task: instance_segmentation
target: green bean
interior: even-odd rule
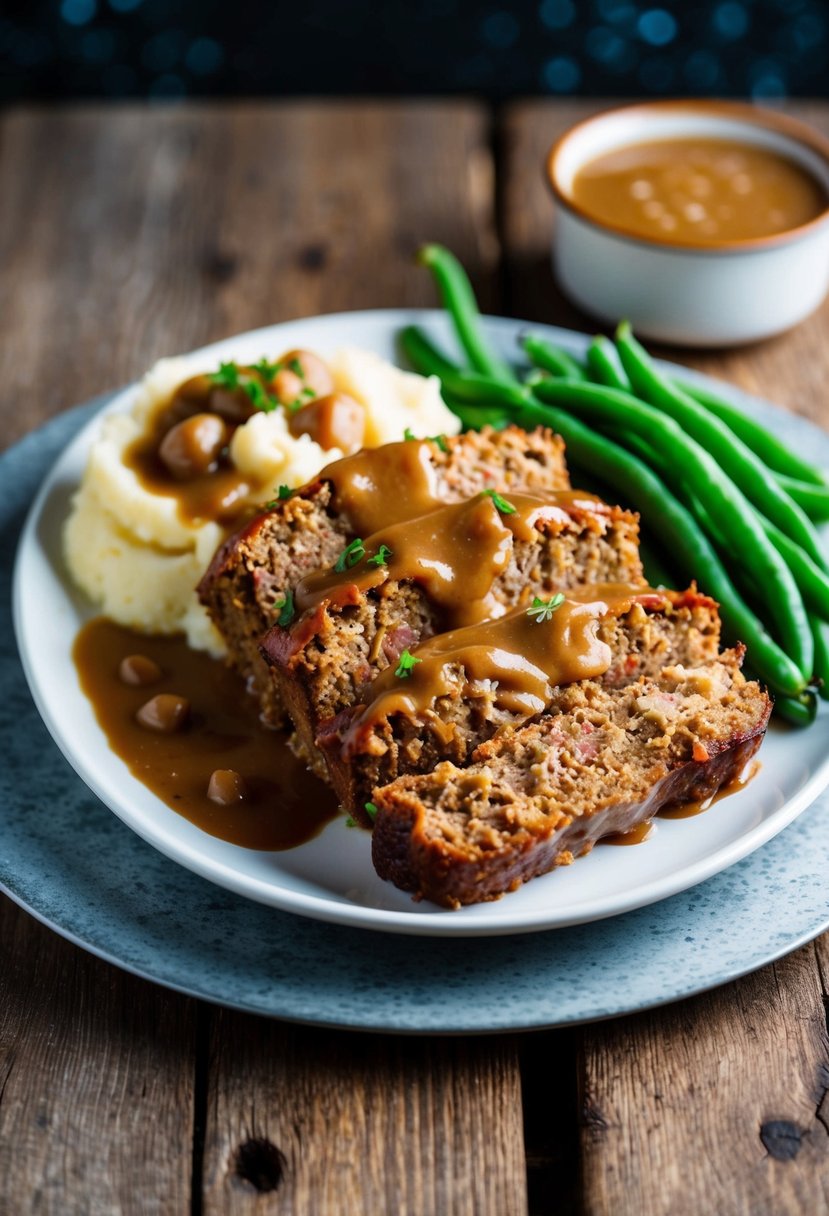
[[[587,374],[583,366],[567,352],[555,346],[537,335],[526,334],[519,337],[520,344],[529,357],[534,366],[548,372],[557,377],[579,380],[587,380]]]
[[[817,704],[815,693],[810,689],[806,689],[795,697],[783,696],[775,696],[774,701],[774,713],[792,725],[798,727],[805,727],[810,725],[814,722],[817,711]]]
[[[503,383],[481,373],[465,371],[447,374],[443,381],[445,387],[455,399],[474,406],[509,406],[513,408],[520,408],[533,398],[529,387],[516,383]]]
[[[550,380],[536,386],[535,392],[544,401],[571,411],[575,408],[582,414],[607,425],[625,426],[659,447],[667,459],[681,468],[683,477],[693,491],[711,505],[714,516],[720,515],[722,526],[729,520],[728,531],[750,545],[749,558],[743,565],[764,587],[771,617],[776,623],[779,640],[806,679],[811,674],[813,643],[801,597],[791,572],[766,536],[752,507],[740,490],[722,471],[715,460],[670,417],[622,392],[596,385],[586,385]]]
[[[514,414],[512,410],[489,406],[470,405],[455,397],[444,386],[442,393],[445,402],[450,409],[461,421],[464,430],[479,430],[485,426],[489,426],[496,430],[501,430],[515,422]]]
[[[428,244],[421,247],[418,254],[418,260],[431,271],[438,287],[444,305],[454,324],[461,344],[474,369],[480,372],[511,383],[517,379],[508,364],[490,352],[481,332],[479,311],[476,299],[467,275],[460,263],[450,251],[438,244]]]
[[[790,477],[784,474],[777,473],[773,476],[783,490],[800,506],[813,522],[824,522],[829,520],[829,487],[820,486]]]
[[[829,576],[814,563],[808,555],[788,537],[767,520],[760,516],[762,526],[770,540],[789,566],[801,592],[806,607],[825,621],[829,621]]]
[[[630,382],[620,363],[615,347],[605,335],[597,335],[587,349],[587,361],[592,380],[610,387],[630,392],[631,388]]]
[[[399,342],[404,353],[414,369],[422,375],[435,375],[442,379],[448,375],[457,374],[460,369],[440,352],[423,330],[416,326],[407,326],[399,333]]]
[[[709,414],[692,399],[680,391],[654,366],[647,353],[635,339],[626,323],[622,323],[617,330],[617,350],[636,393],[681,426],[689,436],[703,446],[717,464],[762,513],[805,549],[818,564],[829,569],[818,535],[805,513],[768,474],[768,470],[754,453],[717,418]]]
[[[818,693],[822,699],[829,700],[829,625],[813,616],[809,616],[813,633],[815,646],[814,675],[818,683]]]
[[[772,470],[817,485],[829,485],[829,480],[826,473],[805,461],[774,435],[740,409],[721,399],[707,388],[696,383],[674,377],[674,385],[720,419]]]

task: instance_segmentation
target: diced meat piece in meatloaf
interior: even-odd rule
[[[581,855],[607,834],[631,831],[666,806],[704,798],[737,777],[762,740],[772,705],[758,683],[746,681],[739,669],[743,650],[722,653],[719,661],[693,668],[676,665],[618,690],[590,680],[567,687],[554,712],[514,732],[505,732],[481,746],[465,770],[445,761],[427,775],[405,776],[375,792],[377,811],[372,843],[373,860],[378,874],[417,896],[451,907],[493,899]]]
[[[250,689],[261,698],[264,717],[275,726],[284,724],[286,712],[259,652],[259,641],[278,619],[285,594],[309,571],[333,564],[344,546],[356,535],[323,469],[319,477],[247,524],[220,547],[198,588],[199,596],[224,640],[231,663],[247,679]],[[570,487],[560,438],[546,428],[527,432],[516,426],[499,432],[488,428],[428,444],[438,497],[447,502],[459,501],[485,487],[504,493],[517,490],[542,493]]]
[[[266,636],[261,650],[272,666],[280,700],[287,706],[303,753],[320,775],[327,773],[315,740],[321,725],[357,702],[368,685],[389,666],[397,666],[402,652],[450,626],[443,608],[420,582],[395,577],[394,560],[390,559],[388,577],[376,587],[362,588],[355,582],[365,563],[354,569],[355,584],[339,586],[339,600],[322,599],[289,629],[274,627]],[[489,607],[474,619],[481,620],[521,606],[529,606],[535,596],[543,597],[588,582],[643,584],[638,548],[638,520],[635,515],[599,502],[573,501],[535,519],[525,536],[520,530],[511,538],[508,559],[489,585]],[[475,567],[484,563],[479,548],[468,546],[467,560]],[[461,511],[456,506],[430,516],[431,521]],[[451,526],[434,522],[436,535],[444,535]],[[500,517],[511,528],[518,514]],[[468,581],[459,577],[461,599]],[[490,499],[484,504],[498,517]]]
[[[369,825],[363,809],[376,788],[409,773],[428,773],[444,759],[465,766],[474,750],[505,727],[517,727],[544,711],[551,711],[568,690],[537,677],[562,662],[556,651],[573,647],[578,621],[567,620],[554,635],[549,621],[533,620],[524,609],[489,624],[483,634],[478,626],[438,637],[413,653],[422,658],[406,684],[390,679],[390,671],[367,688],[361,702],[320,726],[316,740],[326,760],[329,778],[343,806]],[[657,677],[667,663],[695,667],[718,658],[720,625],[716,603],[692,589],[686,592],[644,592],[625,594],[623,589],[608,588],[603,618],[584,614],[582,625],[599,667],[610,662],[598,681],[605,686],[621,686],[645,676]],[[581,595],[576,606],[584,613],[591,600],[603,601],[600,585]],[[557,610],[562,617],[566,604]]]

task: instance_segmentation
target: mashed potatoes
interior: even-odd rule
[[[197,599],[194,589],[226,532],[216,521],[190,521],[180,513],[176,497],[150,491],[123,459],[128,448],[150,429],[153,418],[185,380],[200,372],[216,370],[193,356],[159,361],[143,380],[130,413],[107,416],[90,453],[88,464],[65,529],[65,556],[73,578],[105,615],[122,624],[150,633],[184,632],[191,646],[219,655],[224,651],[221,639]],[[367,447],[402,439],[407,428],[416,435],[457,434],[460,423],[441,400],[438,381],[401,371],[369,351],[347,348],[327,360],[337,390],[351,395],[365,410],[365,441]],[[322,467],[345,454],[337,448],[324,449],[308,435],[293,436],[289,431],[284,409],[256,413],[236,429],[230,443],[230,460],[251,487],[245,501],[253,505],[272,498],[279,484],[294,488],[313,478]]]

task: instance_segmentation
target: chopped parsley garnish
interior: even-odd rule
[[[499,513],[504,514],[512,514],[516,512],[515,506],[505,499],[496,491],[492,489],[483,490],[483,494],[490,497]]]
[[[259,361],[252,365],[254,370],[258,372],[264,381],[272,381],[279,370],[280,366],[278,362],[271,363],[264,357]]]
[[[392,555],[392,550],[384,544],[381,544],[377,553],[368,559],[368,565],[380,567],[388,564],[388,560]]]
[[[239,367],[234,361],[228,362],[220,362],[219,371],[211,374],[210,378],[213,383],[220,385],[229,389],[236,389],[239,385]]]
[[[272,412],[278,408],[280,403],[276,397],[266,392],[260,381],[253,379],[247,379],[241,385],[256,409],[266,413]]]
[[[305,374],[300,360],[297,357],[293,357],[289,362],[287,366],[296,376],[303,380],[305,379]]]
[[[303,398],[309,400],[314,398],[318,395],[312,387],[308,386],[303,388],[300,394],[300,398]]]
[[[278,620],[278,625],[285,628],[291,624],[295,614],[294,597],[292,591],[286,591],[283,599],[273,606],[280,609]]]
[[[366,813],[373,822],[377,814],[377,808],[374,803],[369,801],[364,804],[364,809]]]
[[[265,503],[263,508],[266,510],[272,510],[277,506],[279,501],[287,500],[291,496],[292,492],[291,488],[286,485],[282,484],[278,487],[277,494],[277,498]]]
[[[423,660],[413,655],[408,649],[404,649],[399,658],[399,662],[394,674],[400,678],[408,678],[417,663]]]
[[[551,619],[553,614],[565,601],[565,597],[562,593],[558,593],[547,600],[543,600],[536,596],[533,600],[532,606],[527,609],[527,615],[535,618],[537,623],[542,623]]]
[[[348,815],[345,820],[345,824],[346,828],[357,828],[358,824],[356,820],[352,815]]]
[[[441,434],[429,437],[429,441],[434,443],[439,447],[441,451],[445,453],[449,450],[445,434]],[[417,438],[409,426],[404,429],[404,440],[409,441],[417,441]]]
[[[365,555],[365,548],[361,538],[355,538],[343,551],[339,556],[334,567],[334,572],[341,573],[355,566]]]

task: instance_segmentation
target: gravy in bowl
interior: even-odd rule
[[[745,142],[723,139],[686,137],[634,143],[608,151],[587,162],[575,174],[570,191],[573,203],[591,219],[636,236],[692,246],[755,240],[787,232],[817,218],[827,207],[827,192],[812,174],[792,159],[776,151]]]

